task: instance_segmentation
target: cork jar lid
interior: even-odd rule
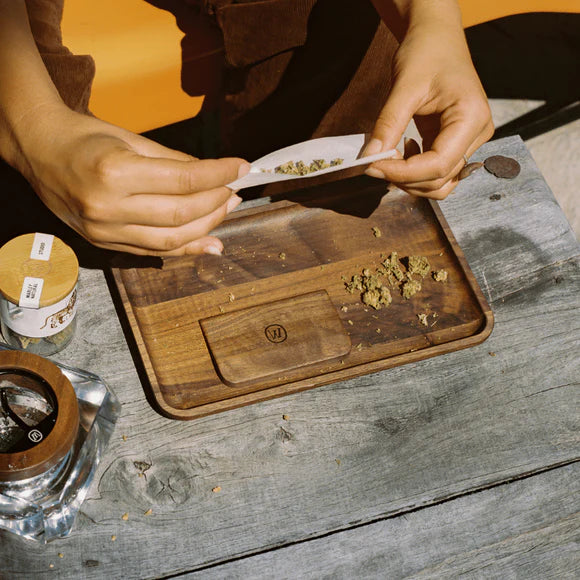
[[[77,282],[79,269],[77,257],[71,248],[57,237],[46,234],[31,233],[22,235],[11,240],[0,248],[0,292],[4,298],[15,304],[19,304],[25,278],[37,278],[43,280],[42,292],[38,304],[39,308],[54,304],[65,298],[74,288]]]

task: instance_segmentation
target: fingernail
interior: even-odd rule
[[[242,201],[242,198],[235,194],[232,194],[228,200],[226,204],[226,212],[229,213],[235,209]]]
[[[365,174],[371,177],[381,179],[385,179],[385,177],[384,173],[377,169],[372,167],[370,167],[365,170]]]
[[[465,165],[458,175],[458,180],[462,180],[468,177],[473,173],[485,165],[480,162],[473,162]]]
[[[422,153],[419,144],[415,140],[411,138],[405,137],[404,142],[404,150],[405,154],[404,157],[407,158]]]
[[[249,163],[245,162],[240,165],[238,171],[238,176],[237,174],[238,179],[244,176],[250,172],[251,166]]]
[[[219,256],[222,255],[223,247],[219,246],[216,244],[208,244],[208,245],[204,247],[204,253],[215,255]]]
[[[382,141],[376,138],[372,138],[369,142],[364,151],[363,156],[367,156],[376,154],[381,152],[383,144]]]

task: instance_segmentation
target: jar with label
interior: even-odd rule
[[[72,339],[76,327],[77,287],[79,267],[77,258],[72,249],[58,238],[52,235],[40,233],[22,235],[13,239],[0,248],[0,326],[5,341],[10,345],[32,353],[47,356],[62,350]]]
[[[97,375],[52,362],[45,358],[0,344],[0,528],[25,538],[42,542],[48,542],[69,535],[92,482],[98,465],[102,459],[121,409],[118,401],[105,383]]]

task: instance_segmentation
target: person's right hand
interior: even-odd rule
[[[242,200],[225,185],[246,174],[250,165],[242,159],[228,158],[213,160],[199,160],[181,152],[172,150],[145,138],[92,117],[83,115],[59,106],[34,115],[36,120],[42,119],[40,126],[30,127],[29,140],[21,145],[24,160],[19,167],[47,207],[63,221],[93,244],[103,248],[139,254],[165,256],[205,253],[221,254],[224,245],[218,238],[208,235]]]

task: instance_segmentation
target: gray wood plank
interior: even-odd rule
[[[505,485],[496,487],[397,517],[200,571],[182,576],[189,580],[282,578],[319,579],[386,578],[390,580],[419,578],[514,579],[571,580],[580,577],[579,539],[580,534],[580,464],[576,463]]]
[[[524,171],[518,180],[502,183],[502,199],[493,203],[488,197],[498,191],[498,179],[477,172],[442,207],[492,305],[497,321],[491,337],[478,347],[187,423],[168,420],[155,413],[146,401],[101,272],[83,270],[79,339],[61,355],[63,361],[100,374],[114,389],[123,404],[123,415],[71,537],[48,546],[26,545],[7,534],[0,534],[0,570],[8,577],[101,578],[149,578],[178,573],[316,537],[430,505],[578,458],[578,412],[580,272],[579,248],[551,194],[520,139],[487,144],[479,154],[507,153],[520,159]],[[152,464],[141,478],[134,462]]]
[[[505,292],[505,284],[546,265],[560,262],[578,254],[578,243],[565,217],[547,186],[534,161],[519,137],[510,137],[484,146],[472,156],[473,161],[482,161],[491,154],[503,154],[517,159],[521,166],[521,175],[515,180],[497,179],[482,169],[459,184],[454,195],[441,203],[441,207],[487,298],[491,303]]]

